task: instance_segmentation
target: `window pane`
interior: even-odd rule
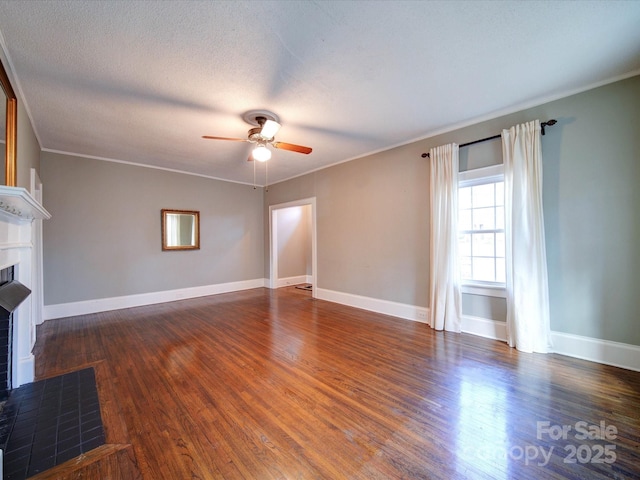
[[[505,221],[504,214],[504,207],[499,206],[501,207],[496,207],[496,229],[504,229],[504,219]]]
[[[462,256],[460,260],[461,274],[461,278],[464,280],[473,280],[471,262],[471,257],[466,256]]]
[[[495,281],[495,267],[493,258],[476,258],[474,257],[472,261],[473,269],[473,277],[475,280],[486,281]]]
[[[471,235],[467,234],[458,236],[459,242],[458,241],[459,253],[460,256],[471,256]]]
[[[496,182],[495,185],[495,199],[496,205],[504,205],[504,182],[500,181],[502,182]]]
[[[459,204],[459,208],[463,209],[467,209],[472,207],[471,202],[471,187],[462,187],[464,188],[459,188],[458,193],[459,195],[458,200]]]
[[[461,231],[472,230],[472,215],[470,209],[463,209],[465,210],[460,210],[459,215],[459,220],[458,229]]]
[[[469,232],[458,235],[459,258],[461,278],[466,281],[484,281],[505,283],[506,273],[505,269],[504,198],[504,182],[498,182],[459,188],[459,232]]]
[[[492,257],[495,255],[494,242],[494,233],[489,233],[487,234],[472,234],[472,255],[475,257],[479,256],[484,257]],[[474,268],[475,271],[475,265]]]
[[[493,230],[495,227],[495,213],[493,207],[487,208],[473,208],[473,230]]]
[[[500,257],[504,258],[505,256],[505,234],[503,233],[496,233],[495,235],[496,257]]]
[[[506,272],[505,259],[503,258],[496,258],[496,282],[506,283]]]
[[[484,207],[493,206],[495,197],[494,190],[494,183],[488,183],[490,184],[479,185],[471,187],[472,189],[472,202],[474,208],[480,207]]]

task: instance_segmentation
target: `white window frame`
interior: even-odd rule
[[[486,167],[479,168],[458,173],[458,188],[498,182],[499,181],[504,181],[504,168],[503,164],[499,164]],[[490,282],[462,280],[461,287],[462,293],[503,298],[506,298],[506,284]]]

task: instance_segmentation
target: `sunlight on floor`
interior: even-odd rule
[[[466,463],[470,463],[497,479],[508,479],[509,440],[507,432],[506,413],[505,415],[507,395],[505,391],[497,388],[495,382],[485,383],[482,376],[472,370],[464,372],[460,385],[458,429],[457,433],[457,455]]]

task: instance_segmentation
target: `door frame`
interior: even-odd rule
[[[317,232],[316,197],[307,198],[269,206],[269,229],[270,251],[270,267],[269,288],[273,289],[277,288],[278,246],[277,217],[278,211],[287,208],[299,206],[311,205],[311,239],[312,261],[312,297],[316,299],[317,281]]]
[[[32,320],[32,326],[31,347],[34,346],[36,338],[36,330],[35,326],[44,323],[44,309],[43,262],[43,236],[42,234],[43,224],[43,219],[35,219],[32,223],[32,249],[33,253],[32,272],[32,303],[33,307]],[[30,168],[30,193],[41,206],[43,202],[43,184],[35,168]]]

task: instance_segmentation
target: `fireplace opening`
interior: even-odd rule
[[[12,368],[13,346],[13,312],[30,294],[31,290],[19,282],[14,277],[14,266],[0,270],[0,402],[5,402],[12,387]]]
[[[12,354],[13,320],[13,316],[11,312],[8,316],[0,315],[0,402],[7,401],[8,393],[11,388]],[[14,280],[14,267],[11,266],[0,271],[0,287]]]

